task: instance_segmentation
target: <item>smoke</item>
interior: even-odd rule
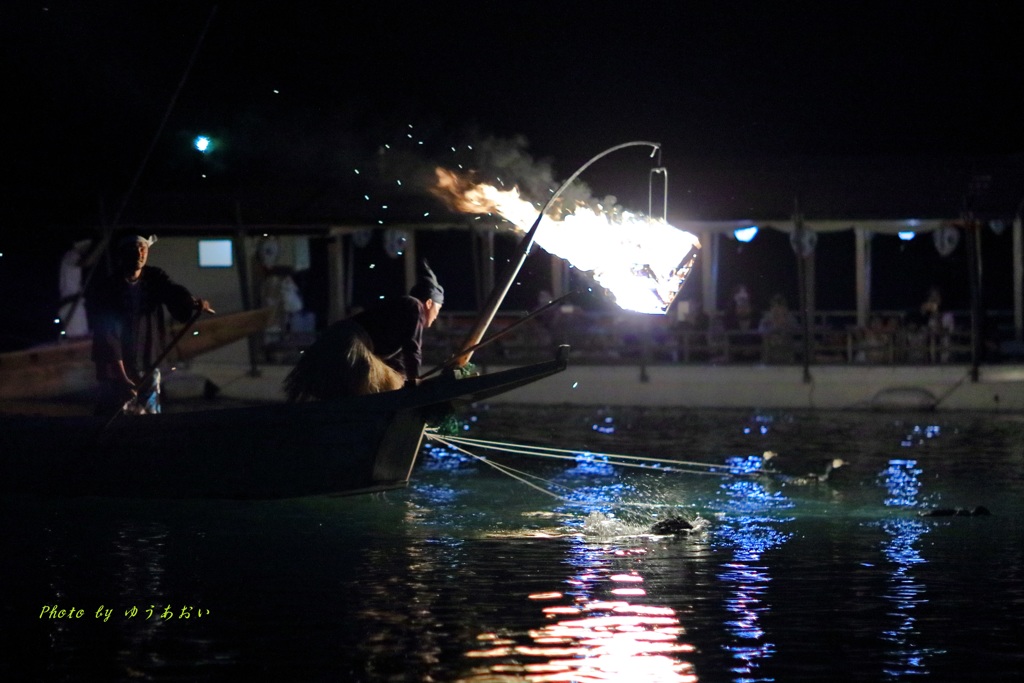
[[[536,160],[527,152],[528,142],[525,136],[519,135],[512,138],[485,137],[473,145],[474,156],[472,168],[478,180],[492,181],[495,185],[507,188],[518,186],[520,193],[524,198],[542,205],[562,184],[556,178],[550,160]],[[595,201],[589,188],[584,182],[577,180],[561,194],[562,200],[565,205],[591,204]]]
[[[562,186],[549,159],[535,159],[529,152],[529,143],[525,136],[502,137],[462,131],[458,143],[410,126],[405,131],[377,149],[373,163],[375,181],[392,193],[402,194],[433,195],[437,179],[436,169],[440,167],[456,173],[474,183],[486,183],[505,190],[517,187],[521,196],[539,208]],[[560,206],[598,205],[587,183],[578,180],[560,194]],[[602,208],[609,209],[614,202],[614,197],[607,198]]]

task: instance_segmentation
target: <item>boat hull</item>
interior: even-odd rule
[[[394,453],[416,452],[425,423],[412,411],[378,411],[321,404],[310,404],[219,410],[137,417],[123,416],[106,428],[104,419],[44,417],[6,418],[2,424],[3,465],[1,489],[7,494],[80,495],[155,498],[221,498],[244,499],[277,498],[389,488],[408,479],[408,473],[381,453],[385,434],[401,442],[390,446]],[[392,464],[378,469],[377,459]]]
[[[90,417],[0,416],[0,494],[21,495],[191,499],[275,499],[330,494],[355,494],[407,486],[428,422],[462,405],[503,393],[565,369],[565,353],[553,361],[467,379],[441,378],[411,389],[334,401],[268,405],[142,416],[119,415],[112,420]]]

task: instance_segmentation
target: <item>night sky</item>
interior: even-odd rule
[[[921,2],[851,3],[537,2],[313,3],[207,2],[8,2],[0,4],[6,94],[0,248],[6,254],[91,234],[99,223],[145,221],[158,196],[177,197],[181,216],[219,206],[203,218],[229,221],[225,208],[240,200],[260,221],[342,220],[367,209],[359,203],[371,178],[353,173],[380,164],[385,147],[390,171],[453,160],[452,148],[493,146],[522,156],[521,171],[546,168],[557,182],[607,146],[647,139],[663,144],[661,164],[669,169],[669,218],[678,225],[689,219],[786,218],[797,196],[807,218],[956,217],[977,178],[984,180],[970,201],[981,213],[1011,219],[1024,195],[1024,57],[1013,3]],[[598,164],[583,177],[596,195],[614,194],[627,208],[646,209],[650,159],[639,149]],[[189,146],[196,133],[212,134],[219,147],[204,157]]]

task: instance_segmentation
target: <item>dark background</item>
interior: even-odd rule
[[[4,170],[0,198],[0,276],[2,335],[35,340],[49,330],[59,257],[75,238],[97,235],[99,226],[179,222],[234,223],[240,208],[249,222],[390,221],[444,210],[423,191],[422,174],[435,163],[464,163],[529,187],[536,178],[561,181],[599,151],[630,140],[653,140],[664,146],[655,161],[643,149],[621,152],[593,166],[583,177],[595,196],[614,195],[627,209],[646,210],[652,163],[669,168],[669,220],[678,227],[697,219],[786,219],[797,200],[806,218],[955,218],[968,207],[985,219],[1012,221],[1024,196],[1024,64],[1013,3],[857,3],[545,2],[487,3],[29,2],[18,0],[0,5],[0,44],[5,76]],[[924,240],[876,258],[893,266],[876,267],[876,307],[903,307],[902,294],[918,303],[933,280],[966,283],[955,260],[924,264]],[[772,254],[724,277],[748,281],[767,299],[778,275],[768,271],[784,257]],[[202,156],[190,144],[200,132],[214,137],[214,150]],[[819,307],[828,307],[830,294],[819,294]]]

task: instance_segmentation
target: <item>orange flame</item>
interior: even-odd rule
[[[573,267],[587,272],[612,294],[617,304],[624,309],[648,313],[665,313],[691,271],[694,258],[700,245],[696,237],[665,222],[618,209],[611,211],[599,205],[593,206],[580,202],[573,206],[561,205],[547,215],[538,230],[535,240],[543,249],[568,261]],[[512,223],[518,232],[525,233],[536,220],[538,208],[521,196],[517,187],[506,191],[486,183],[479,183],[445,169],[436,168],[437,183],[431,191],[456,211],[475,214],[495,214]]]

